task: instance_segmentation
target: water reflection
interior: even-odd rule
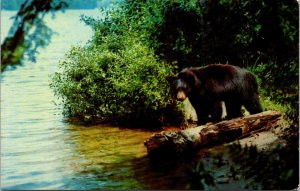
[[[76,126],[71,125],[65,142],[72,145],[72,149],[71,154],[67,160],[69,167],[73,174],[74,178],[65,182],[65,188],[72,189],[94,189],[98,188],[105,189],[187,189],[188,175],[191,166],[191,160],[186,158],[178,160],[162,161],[155,163],[151,162],[146,155],[146,149],[142,142],[154,133],[136,129],[121,129],[116,127],[94,126],[92,127]]]
[[[132,163],[132,159],[139,158],[146,155],[146,150],[142,142],[153,133],[147,132],[143,132],[142,130],[122,129],[115,127],[97,126],[89,127],[70,125],[68,129],[69,130],[68,135],[64,141],[69,144],[72,151],[70,156],[68,156],[69,166],[77,181],[84,181],[82,185],[84,189],[103,188],[120,189],[141,188],[142,185],[139,184],[131,170]],[[77,188],[72,182],[66,182],[65,186],[72,189]],[[81,185],[77,183],[76,186]]]

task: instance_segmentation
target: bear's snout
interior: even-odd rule
[[[177,96],[177,100],[180,101],[184,101],[186,99],[186,95],[184,91],[178,91]]]

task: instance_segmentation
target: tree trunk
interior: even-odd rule
[[[205,147],[208,147],[232,141],[248,136],[253,132],[260,130],[267,130],[277,126],[277,122],[281,116],[281,112],[271,111],[267,111],[261,113],[238,118],[230,120],[224,121],[214,124],[211,123],[193,128],[189,128],[181,131],[163,132],[154,135],[149,139],[144,142],[144,144],[147,148],[148,156],[151,158],[157,158],[166,157],[177,156],[181,155],[185,153],[192,152]]]

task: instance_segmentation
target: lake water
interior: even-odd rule
[[[45,48],[39,50],[36,63],[26,62],[23,66],[19,66],[15,69],[11,69],[1,74],[1,189],[8,189],[88,189],[187,189],[188,179],[185,166],[178,162],[173,162],[161,164],[153,164],[148,160],[143,142],[154,133],[136,129],[128,129],[101,125],[89,127],[67,123],[62,116],[60,108],[54,104],[56,100],[49,86],[51,74],[58,70],[58,62],[70,48],[72,45],[83,44],[92,37],[92,30],[78,19],[83,14],[98,17],[99,13],[97,10],[86,10],[74,11],[69,10],[64,13],[57,13],[55,19],[51,19],[50,14],[46,19],[48,26],[59,34],[53,36],[51,44]],[[17,12],[1,11],[1,37],[6,36],[12,22],[9,18]],[[190,163],[187,168],[191,167]]]

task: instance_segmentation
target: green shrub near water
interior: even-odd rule
[[[169,91],[168,83],[164,78],[172,73],[173,67],[158,60],[153,51],[148,47],[142,44],[137,37],[133,35],[123,36],[120,40],[116,35],[114,39],[111,38],[101,45],[92,44],[86,47],[73,47],[60,64],[61,72],[57,72],[53,77],[53,81],[51,85],[57,95],[62,98],[65,114],[72,117],[79,117],[86,121],[99,120],[102,122],[110,122],[127,123],[146,126],[149,125],[159,125],[176,122],[176,119],[172,122],[170,117],[176,115],[176,106],[174,107]]]

